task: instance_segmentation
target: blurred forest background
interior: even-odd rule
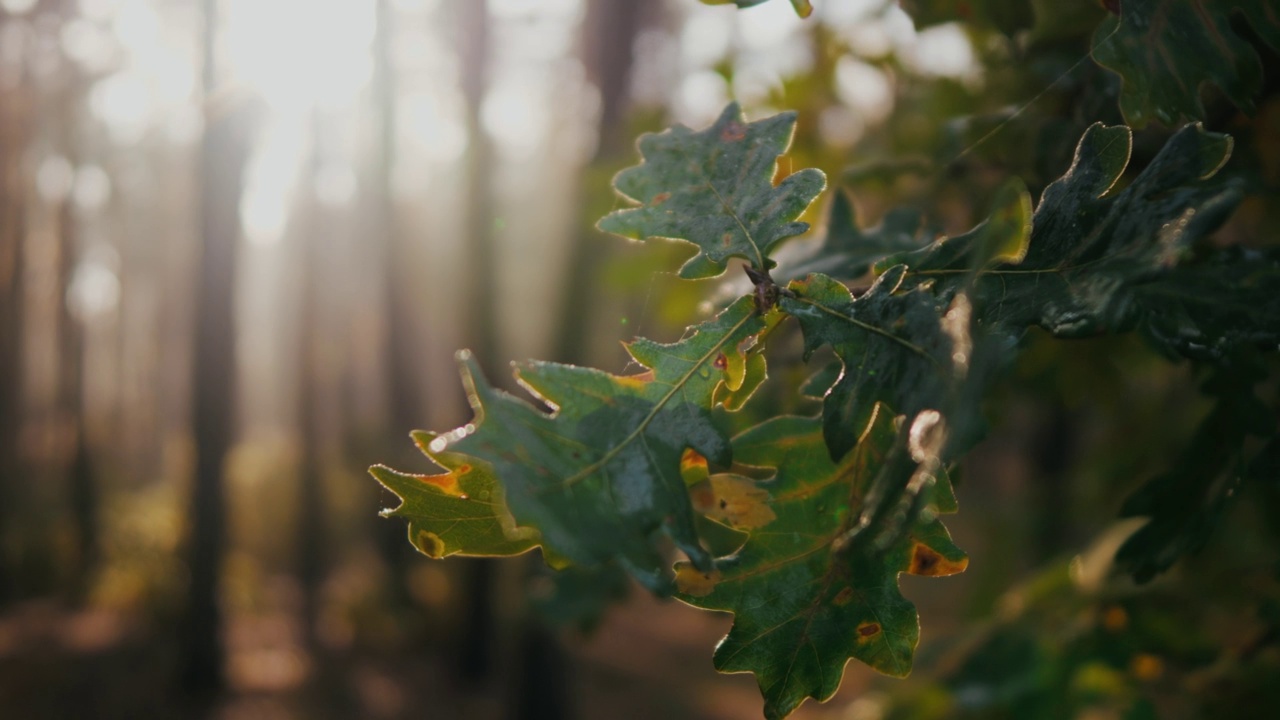
[[[729,620],[632,592],[623,583],[579,592],[529,563],[423,559],[405,540],[403,523],[377,517],[396,501],[364,472],[372,462],[428,471],[406,436],[410,428],[447,429],[470,420],[452,354],[469,346],[499,380],[507,360],[534,357],[623,369],[620,341],[638,333],[669,342],[701,314],[709,286],[678,281],[670,271],[688,250],[629,244],[591,229],[616,203],[608,178],[635,160],[634,137],[678,122],[701,128],[736,98],[753,120],[787,108],[800,111],[793,167],[818,167],[851,192],[861,224],[878,225],[895,206],[914,205],[947,233],[971,228],[1006,175],[1024,176],[1034,195],[1067,169],[1076,140],[1091,121],[1118,123],[1119,80],[1087,58],[1089,35],[1107,11],[1099,1],[977,3],[991,11],[973,22],[920,25],[892,1],[828,0],[803,22],[781,1],[743,11],[686,0],[0,0],[0,716],[19,718],[740,718],[760,715],[753,679],[714,673],[710,653]],[[967,461],[953,533],[974,560],[964,577],[903,585],[921,609],[924,639],[914,680],[891,682],[854,663],[830,705],[806,704],[795,717],[1153,717],[1277,701],[1280,627],[1274,488],[1238,506],[1204,554],[1150,587],[1104,582],[1105,568],[1127,527],[1114,521],[1123,496],[1171,462],[1208,409],[1190,369],[1158,358],[1131,337],[1054,344],[1034,334],[1015,374],[999,385],[993,436]],[[1257,112],[1249,117],[1207,90],[1208,127],[1236,136],[1233,172],[1248,179],[1250,198],[1219,236],[1232,245],[1275,245],[1280,209],[1280,62],[1258,42],[1268,72]],[[1136,135],[1135,156],[1149,159],[1169,132],[1159,127]],[[809,213],[819,225],[831,194]]]

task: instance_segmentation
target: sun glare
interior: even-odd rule
[[[374,4],[365,0],[328,0],[320,4],[303,0],[234,0],[226,3],[222,50],[232,82],[253,88],[274,111],[289,114],[304,112],[316,106],[336,108],[352,104],[368,83],[372,70],[371,46],[375,29]]]

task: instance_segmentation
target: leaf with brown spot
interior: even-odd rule
[[[654,591],[670,592],[672,579],[661,536],[665,534],[701,568],[711,569],[713,548],[742,543],[732,528],[709,527],[718,537],[704,539],[688,493],[685,473],[698,473],[707,460],[723,469],[731,462],[729,439],[711,413],[720,386],[734,382],[734,368],[746,368],[742,354],[752,351],[753,339],[765,326],[750,297],[742,297],[716,317],[698,325],[683,339],[670,345],[639,338],[626,346],[635,361],[649,370],[639,375],[619,376],[592,369],[547,362],[529,362],[517,365],[517,380],[542,403],[537,406],[491,387],[468,354],[460,356],[464,380],[476,416],[473,422],[432,440],[433,446],[492,467],[499,480],[507,509],[518,526],[536,528],[545,547],[577,565],[592,567],[615,560]],[[725,369],[715,368],[715,359],[725,356]]]
[[[883,673],[902,677],[909,672],[920,630],[915,607],[900,594],[896,576],[910,571],[922,548],[937,556],[933,568],[960,568],[966,560],[935,515],[954,506],[948,480],[944,473],[926,485],[922,498],[933,510],[919,513],[900,530],[878,534],[885,543],[845,543],[844,539],[878,503],[872,497],[874,487],[902,484],[917,476],[918,468],[900,437],[890,412],[881,404],[873,416],[866,438],[835,464],[824,445],[820,419],[779,416],[741,434],[733,440],[735,464],[776,469],[776,476],[755,488],[769,495],[768,506],[775,519],[753,529],[745,545],[733,555],[716,562],[718,577],[684,563],[677,566],[677,578],[682,578],[680,599],[697,607],[734,613],[734,625],[715,653],[715,667],[724,672],[753,672],[758,679],[768,718],[783,718],[808,697],[825,700],[837,690],[847,659],[855,657]]]
[[[490,466],[456,453],[431,449],[437,434],[418,431],[412,434],[414,441],[426,456],[447,472],[433,475],[401,473],[381,465],[370,468],[371,475],[402,500],[398,507],[383,511],[383,517],[399,517],[408,521],[408,535],[411,543],[420,551],[434,559],[456,554],[487,556],[518,555],[540,545],[540,534],[532,528],[517,527],[505,507],[499,486]]]
[[[776,515],[769,505],[770,494],[749,478],[731,474],[717,474],[710,477],[713,499],[712,505],[706,513],[710,517],[739,529],[750,530],[764,526],[776,519]]]
[[[773,179],[777,159],[788,149],[796,122],[796,113],[784,113],[748,124],[737,104],[730,104],[712,127],[696,132],[683,126],[641,137],[637,145],[645,161],[618,174],[613,182],[619,193],[637,205],[608,214],[597,225],[602,230],[641,241],[656,238],[682,240],[696,245],[701,249],[679,272],[685,278],[713,277],[723,272],[730,257],[743,257],[761,270],[774,265],[769,255],[779,243],[808,229],[808,224],[797,220],[827,184],[820,170],[807,169],[791,174],[775,185]]]

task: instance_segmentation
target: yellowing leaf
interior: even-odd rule
[[[750,297],[744,297],[676,344],[662,344],[638,338],[626,348],[649,371],[624,378],[593,369],[534,361],[518,366],[517,377],[551,412],[488,386],[470,356],[462,356],[463,376],[476,420],[434,441],[440,448],[491,464],[498,476],[508,508],[517,525],[537,528],[547,548],[575,563],[590,566],[617,559],[640,580],[656,590],[667,590],[671,579],[657,537],[664,532],[700,567],[710,568],[712,555],[701,543],[682,471],[689,450],[721,467],[731,462],[731,446],[710,412],[718,388],[729,380],[727,357],[748,351],[751,339],[763,326]]]
[[[915,609],[899,592],[896,578],[903,571],[935,576],[963,571],[968,563],[935,516],[943,504],[933,503],[933,512],[917,513],[904,528],[884,529],[877,542],[852,542],[847,539],[877,508],[877,487],[908,484],[920,471],[897,438],[894,421],[881,405],[864,440],[838,463],[830,461],[818,419],[779,416],[734,438],[734,457],[740,464],[776,468],[776,477],[757,488],[767,496],[774,519],[753,528],[745,545],[736,554],[718,561],[714,569],[699,569],[688,563],[676,566],[681,600],[698,607],[734,613],[734,626],[715,652],[715,666],[723,672],[754,672],[759,683],[768,718],[783,718],[808,697],[824,700],[837,690],[846,661],[853,656],[882,672],[899,677],[908,674],[920,630]],[[747,507],[763,499],[736,482],[727,496],[742,498]],[[951,497],[946,475],[934,479],[938,496]],[[744,522],[757,526],[760,516],[749,512]]]

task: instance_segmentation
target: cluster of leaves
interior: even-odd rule
[[[965,234],[923,238],[918,214],[899,210],[872,231],[857,227],[850,198],[837,191],[816,253],[787,267],[774,260],[779,246],[809,229],[799,218],[826,187],[824,175],[810,168],[774,181],[795,129],[794,113],[750,122],[731,104],[712,126],[698,132],[681,126],[639,139],[642,163],[617,175],[614,186],[631,205],[601,219],[599,228],[635,240],[678,240],[697,247],[679,271],[684,278],[714,278],[741,261],[754,289],[668,345],[640,338],[625,346],[642,371],[628,376],[544,361],[519,364],[514,376],[532,397],[518,398],[492,387],[466,351],[458,357],[475,420],[446,434],[414,433],[414,441],[444,472],[426,476],[373,467],[373,475],[403,501],[387,514],[408,520],[410,541],[426,555],[515,555],[539,547],[553,568],[621,568],[654,592],[674,595],[693,606],[734,613],[734,626],[714,654],[718,670],[756,674],[769,718],[785,717],[809,696],[823,701],[834,693],[850,657],[895,677],[909,673],[919,635],[918,614],[897,588],[900,573],[939,576],[963,571],[968,562],[938,518],[957,509],[949,469],[984,434],[979,401],[1034,327],[1061,339],[1134,331],[1162,353],[1214,368],[1205,388],[1220,401],[1176,469],[1151,481],[1123,510],[1153,520],[1122,547],[1117,560],[1141,581],[1203,544],[1216,516],[1242,481],[1274,475],[1278,456],[1274,420],[1252,391],[1267,376],[1257,358],[1280,347],[1277,259],[1265,254],[1214,250],[1207,241],[1244,197],[1238,182],[1215,177],[1232,153],[1232,138],[1192,124],[1175,133],[1139,173],[1126,175],[1134,147],[1130,127],[1095,124],[1080,137],[1071,166],[1036,201],[1016,178],[999,189],[987,219]],[[1168,25],[1185,28],[1181,3],[1127,0],[1095,35],[1094,57],[1126,76],[1121,106],[1130,124],[1199,115],[1201,107],[1167,100],[1161,74],[1214,80],[1242,107],[1257,90],[1249,47],[1236,44],[1220,7],[1208,32],[1235,69],[1202,78],[1151,64],[1164,37],[1142,38],[1141,13],[1168,13]],[[805,360],[834,354],[835,365],[816,368],[803,389],[822,398],[821,417],[777,416],[734,434],[732,417],[767,379],[768,340],[793,317],[804,339]],[[1239,8],[1269,43],[1274,11],[1259,1]],[[930,18],[979,11],[989,3],[938,3]],[[1271,438],[1255,453],[1249,437]],[[802,16],[810,3],[792,0]]]

